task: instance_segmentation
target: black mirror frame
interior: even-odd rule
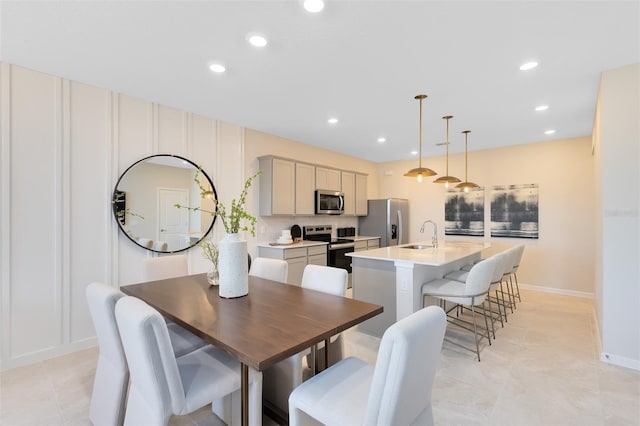
[[[123,228],[123,224],[120,218],[124,219],[124,210],[121,211],[119,195],[123,192],[118,190],[119,184],[128,171],[140,163],[152,158],[159,157],[172,157],[186,162],[192,165],[195,169],[200,171],[200,174],[206,178],[211,186],[215,201],[218,199],[217,192],[212,180],[202,168],[192,161],[181,156],[170,154],[154,154],[141,159],[137,161],[127,168],[119,177],[114,188],[111,201],[113,216],[121,232],[131,241],[137,246],[149,251],[162,254],[167,254],[176,253],[188,250],[197,245],[211,232],[218,216],[213,214],[213,219],[207,231],[203,233],[198,241],[180,250],[168,251],[159,251],[141,245],[130,236]]]

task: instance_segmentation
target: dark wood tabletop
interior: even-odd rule
[[[124,293],[140,298],[170,319],[227,352],[242,363],[258,370],[262,370],[296,353],[381,313],[382,306],[341,297],[255,277],[249,275],[249,295],[229,300],[218,296],[218,286],[208,286],[206,273],[125,286],[121,288]]]

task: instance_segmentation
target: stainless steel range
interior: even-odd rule
[[[345,269],[348,273],[352,273],[351,262],[351,258],[345,255],[347,253],[354,252],[355,244],[353,240],[339,238],[337,239],[332,239],[332,225],[312,225],[312,226],[303,226],[303,239],[313,241],[328,242],[328,252],[327,265],[330,266]]]

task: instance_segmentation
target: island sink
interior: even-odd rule
[[[433,245],[415,244],[416,245],[402,246],[398,248],[402,249],[406,249],[421,250],[429,248],[434,248],[434,246]]]

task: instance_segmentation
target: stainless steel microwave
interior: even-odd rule
[[[315,213],[320,214],[339,215],[344,213],[344,194],[338,191],[322,190],[315,190]]]

